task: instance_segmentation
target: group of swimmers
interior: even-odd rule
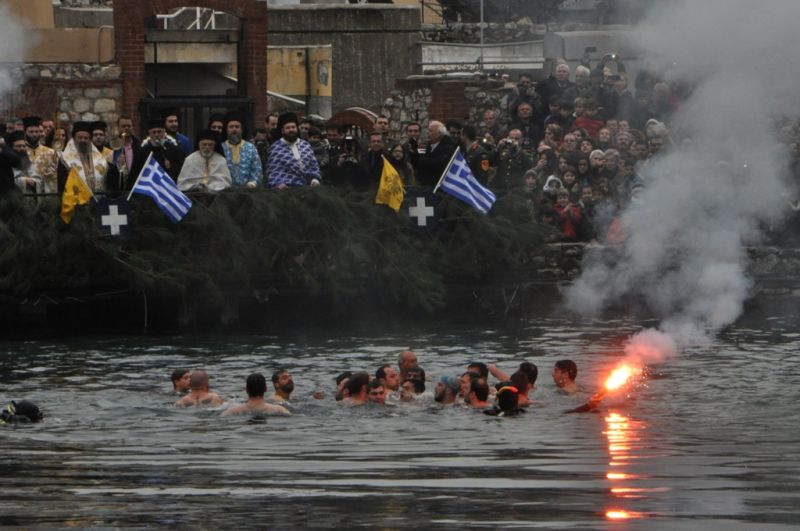
[[[432,393],[426,390],[426,373],[419,365],[416,355],[410,349],[399,353],[396,369],[392,364],[381,365],[374,373],[346,371],[336,377],[335,400],[349,406],[358,406],[369,404],[380,406],[421,401],[432,398],[434,402],[445,406],[456,405],[483,410],[487,415],[512,416],[523,412],[531,403],[529,395],[533,391],[538,375],[538,367],[530,362],[522,362],[514,373],[510,375],[497,367],[480,362],[469,363],[465,372],[460,375],[445,375],[439,378]],[[290,415],[289,404],[295,386],[289,370],[279,369],[272,374],[273,395],[267,396],[267,379],[260,373],[250,374],[246,380],[247,401],[223,410],[222,416],[241,414],[271,414]],[[174,392],[184,395],[174,404],[179,407],[208,406],[221,406],[226,401],[209,389],[209,374],[204,370],[176,369],[171,376]],[[560,391],[567,394],[574,394],[580,390],[576,383],[577,365],[571,360],[561,360],[555,363],[552,372],[553,381]],[[317,391],[312,396],[316,399],[324,399],[324,393]],[[490,374],[498,381],[492,386],[488,385]]]

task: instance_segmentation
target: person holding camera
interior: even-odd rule
[[[528,103],[535,112],[542,110],[539,96],[535,90],[531,75],[527,73],[521,73],[517,84],[514,88],[513,96],[510,100],[508,106],[509,113],[513,121],[518,118],[518,107],[523,103]]]
[[[329,163],[324,172],[324,183],[336,186],[347,186],[354,187],[358,186],[361,180],[361,169],[359,165],[359,144],[353,136],[347,133],[347,128],[333,123],[329,123],[326,127],[326,137],[330,146],[328,151]]]
[[[490,185],[492,190],[498,193],[506,193],[524,188],[523,174],[533,166],[532,160],[522,148],[523,134],[519,129],[511,129],[507,137],[499,142],[495,157],[497,165],[497,171]]]
[[[491,169],[491,151],[484,143],[478,140],[477,130],[474,125],[468,124],[463,127],[461,134],[461,141],[467,162],[474,176],[482,185],[486,186],[489,180]]]

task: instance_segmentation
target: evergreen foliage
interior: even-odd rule
[[[446,304],[448,285],[480,285],[502,279],[510,272],[523,272],[532,254],[536,254],[549,229],[532,222],[529,206],[523,198],[500,198],[489,216],[483,216],[454,199],[445,197],[441,206],[443,216],[436,230],[422,234],[410,228],[410,219],[374,202],[374,194],[320,187],[279,191],[261,190],[192,195],[194,205],[186,218],[175,226],[146,198],[133,196],[132,205],[132,235],[126,238],[104,236],[96,225],[94,206],[79,206],[70,226],[58,219],[58,198],[32,199],[13,194],[0,198],[0,292],[21,298],[45,295],[52,297],[76,296],[114,290],[127,290],[169,296],[203,297],[206,301],[221,301],[226,297],[251,295],[254,291],[298,297],[310,304],[343,305],[364,297],[385,308],[428,313]]]

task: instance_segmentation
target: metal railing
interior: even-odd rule
[[[186,28],[173,28],[176,29],[199,30],[216,30],[216,17],[219,15],[226,15],[227,13],[208,8],[196,7],[183,7],[170,14],[156,14],[157,21],[163,22],[163,29],[168,31],[170,21],[173,21],[182,15],[187,12],[194,11],[195,15],[194,21],[189,24]],[[206,21],[203,20],[206,15],[209,15]]]

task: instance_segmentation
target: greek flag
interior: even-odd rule
[[[440,188],[449,194],[466,203],[485,215],[492,207],[496,199],[495,195],[476,180],[459,148],[458,147],[434,192]]]
[[[162,212],[174,223],[178,223],[185,217],[192,205],[191,200],[180,191],[173,180],[153,157],[151,152],[128,198],[134,193],[147,196],[153,199]]]

